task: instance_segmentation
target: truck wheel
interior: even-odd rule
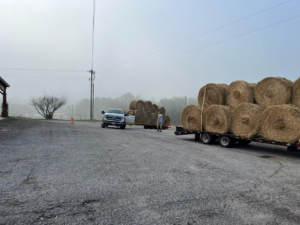
[[[199,141],[200,139],[200,133],[195,133],[195,141]]]
[[[240,145],[244,146],[249,144],[252,142],[249,140],[240,140],[238,141]]]
[[[105,128],[106,126],[103,122],[101,125],[101,128]]]
[[[122,125],[124,126],[120,126],[121,129],[125,129],[126,128],[126,124]]]
[[[219,144],[223,147],[228,148],[232,146],[233,142],[232,138],[231,138],[227,136],[221,136],[219,139]]]
[[[211,135],[207,133],[203,133],[205,134],[201,134],[201,140],[203,144],[209,144],[213,143],[213,139],[214,140],[212,136],[213,135]]]

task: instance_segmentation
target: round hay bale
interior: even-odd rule
[[[230,86],[224,83],[219,83],[217,84],[220,88],[221,86],[221,88],[224,93],[224,90],[226,95],[226,89]]]
[[[293,89],[292,104],[296,106],[300,107],[300,76],[293,84]]]
[[[214,132],[222,134],[227,133],[230,131],[231,125],[231,112],[230,107],[221,105],[211,105],[203,114],[203,127],[205,131]]]
[[[160,112],[164,117],[165,115],[165,113],[166,111],[164,107],[158,106],[158,112]]]
[[[137,101],[132,101],[130,104],[129,109],[131,110],[135,110],[135,106]]]
[[[146,101],[144,102],[145,106],[145,111],[151,112],[152,110],[152,102],[150,101]]]
[[[129,111],[131,110],[129,109],[125,109],[127,110],[123,110],[123,112],[124,114]]]
[[[226,104],[231,107],[234,108],[238,106],[239,104],[244,103],[254,103],[254,89],[253,85],[250,84],[245,81],[239,80],[238,81],[232,82],[227,89],[226,94]]]
[[[226,101],[226,89],[224,86],[224,84],[220,84],[210,83],[201,88],[198,95],[198,102],[201,110],[202,108],[203,99],[204,95],[204,91],[205,93],[205,98],[204,103],[203,110],[206,110],[209,106],[214,105],[225,105]],[[206,88],[206,92],[205,92],[205,88]]]
[[[181,123],[184,129],[199,131],[201,131],[202,126],[201,125],[201,110],[195,105],[187,105],[183,110],[181,114]]]
[[[292,143],[298,141],[300,137],[300,131],[299,127],[300,121],[300,109],[293,105],[284,105],[275,105],[268,108],[262,113],[261,120],[261,135],[267,139],[276,141],[281,142],[285,142]]]
[[[144,101],[140,100],[138,100],[137,102],[136,100],[135,109],[136,110],[146,111],[145,110],[145,106]]]
[[[135,113],[135,122],[138,123],[144,123],[145,119],[145,117],[144,112],[140,110],[136,110]]]
[[[157,123],[158,113],[151,113],[151,125],[157,125]]]
[[[147,111],[145,112],[144,113],[144,122],[146,125],[150,125],[151,123],[152,117],[151,116],[151,112]]]
[[[291,103],[292,97],[292,89],[293,83],[289,80],[285,78],[277,77],[268,77],[262,80],[263,81],[258,82],[254,89],[254,96],[257,103],[258,104],[264,107],[268,107],[274,105],[278,105],[287,104]]]
[[[151,113],[156,113],[157,115],[158,111],[158,106],[155,104],[152,105]]]
[[[170,117],[167,115],[166,114],[163,118],[163,124],[164,126],[168,126],[170,123]]]
[[[232,117],[231,132],[235,134],[235,135],[242,136],[249,138],[253,137],[257,135],[258,135],[260,128],[260,118],[262,114],[263,110],[262,109],[259,105],[250,103],[243,103],[239,105],[232,111]]]

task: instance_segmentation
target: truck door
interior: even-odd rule
[[[135,112],[132,110],[129,111],[124,114],[126,124],[134,124],[135,118]]]

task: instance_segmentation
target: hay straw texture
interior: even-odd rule
[[[254,85],[252,84],[247,83],[246,81],[238,80],[239,81],[232,82],[227,89],[226,94],[226,105],[227,105],[233,108],[237,107],[239,104],[244,103],[254,103]]]
[[[132,101],[130,104],[129,109],[134,110],[135,110],[136,101]]]
[[[160,112],[164,117],[166,112],[164,107],[158,106],[158,112]]]
[[[187,105],[183,110],[181,114],[181,123],[184,129],[199,131],[201,131],[201,110],[195,105]]]
[[[203,114],[203,126],[205,130],[205,131],[214,132],[222,134],[227,133],[230,131],[232,118],[231,120],[231,114],[230,107],[221,105],[211,105]]]
[[[158,113],[151,113],[151,123],[149,124],[153,125],[156,125],[157,123]]]
[[[300,107],[300,76],[293,84],[293,89],[292,104],[296,106]]]
[[[144,102],[145,106],[145,111],[151,112],[152,110],[152,102],[150,101],[146,101]]]
[[[170,123],[170,117],[167,115],[165,115],[163,119],[163,124],[164,126],[168,126]]]
[[[144,123],[145,119],[145,117],[144,112],[140,110],[136,110],[135,113],[135,122],[140,123]]]
[[[125,113],[131,110],[129,109],[125,109],[127,110],[123,110],[123,113]]]
[[[257,103],[263,107],[268,107],[274,105],[290,104],[292,99],[292,89],[293,83],[289,80],[284,78],[278,77],[269,77],[264,79],[258,83],[257,84],[254,89],[254,96]]]
[[[153,103],[151,113],[156,113],[157,115],[158,111],[158,107],[155,103],[154,105]]]
[[[145,112],[144,113],[144,122],[146,125],[150,125],[151,123],[152,117],[151,116],[151,112],[147,111]]]
[[[136,110],[146,111],[145,110],[145,104],[142,100],[138,100],[137,102],[136,100],[135,109]]]
[[[220,84],[210,83],[201,88],[198,95],[198,102],[201,110],[202,108],[202,106],[204,94],[205,91],[205,99],[204,103],[203,110],[206,110],[209,106],[214,105],[225,105],[226,101],[226,89],[224,84]],[[205,90],[205,86],[206,88],[206,93]]]
[[[300,131],[299,127],[300,121],[300,109],[293,105],[277,105],[267,108],[263,113],[261,119],[261,133],[264,138],[275,141],[292,143],[298,141],[300,137]]]
[[[255,136],[258,135],[260,128],[260,118],[262,114],[263,110],[262,109],[259,105],[250,103],[243,103],[239,105],[232,111],[232,119],[231,132],[235,134],[236,135],[242,136],[250,138]]]

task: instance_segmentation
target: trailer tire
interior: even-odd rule
[[[200,133],[195,133],[195,141],[200,141]]]
[[[240,145],[245,146],[251,143],[251,140],[240,140],[238,141]]]
[[[148,129],[149,128],[145,125],[144,124],[144,129]]]
[[[214,139],[211,134],[205,133],[203,134],[201,134],[201,142],[204,144],[209,144],[213,143]]]
[[[220,136],[219,138],[219,142],[220,146],[227,148],[231,147],[233,145],[233,141],[232,138],[231,138],[227,136]]]

